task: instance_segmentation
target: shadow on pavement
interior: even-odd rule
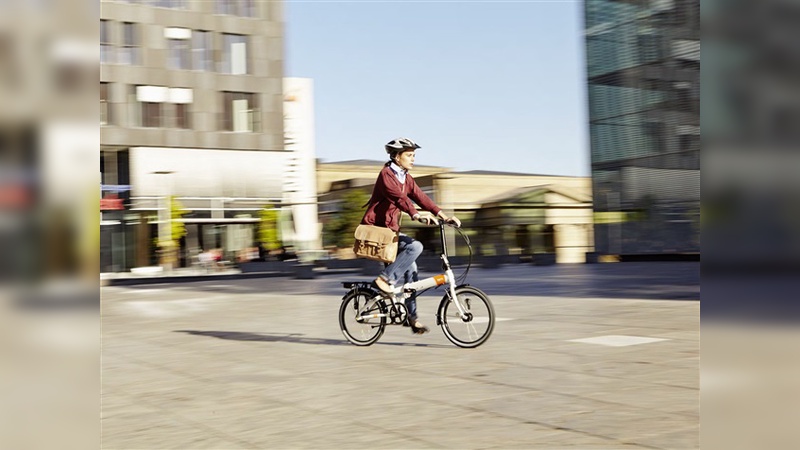
[[[229,340],[248,341],[271,342],[285,342],[301,344],[323,345],[346,346],[354,346],[345,340],[326,339],[322,338],[305,337],[301,334],[279,334],[257,333],[225,331],[174,330],[174,332],[210,337]],[[451,346],[434,344],[389,342],[383,343],[379,342],[373,345],[385,345],[438,348],[454,348]]]

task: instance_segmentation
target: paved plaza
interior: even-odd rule
[[[102,449],[417,449],[440,448],[465,449],[698,449],[699,395],[699,263],[624,263],[539,267],[520,265],[471,270],[469,282],[490,294],[498,319],[492,338],[478,349],[460,349],[449,342],[435,325],[434,314],[443,291],[429,291],[419,301],[420,319],[431,327],[431,333],[417,337],[401,326],[389,327],[379,342],[367,348],[348,344],[339,329],[337,313],[343,291],[338,282],[368,278],[360,275],[323,275],[311,280],[266,278],[102,287],[101,292],[102,339]]]

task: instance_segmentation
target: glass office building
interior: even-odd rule
[[[625,256],[699,254],[700,180],[700,111],[699,107],[700,35],[699,0],[585,0],[585,25],[592,170],[595,219],[595,246],[598,253]]]

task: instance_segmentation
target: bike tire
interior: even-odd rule
[[[493,306],[488,296],[479,289],[471,286],[460,286],[455,289],[456,295],[473,315],[471,320],[465,321],[461,318],[457,307],[450,298],[449,293],[445,294],[439,306],[439,313],[440,325],[445,336],[454,344],[463,348],[475,348],[486,342],[493,332],[495,323],[495,314]]]
[[[374,298],[375,294],[368,291],[360,290],[354,290],[345,295],[342,301],[339,312],[339,319],[340,327],[346,339],[351,343],[358,346],[368,346],[378,341],[385,331],[386,323],[386,308],[383,302],[378,300],[369,304],[370,300]],[[372,312],[383,314],[380,318],[367,319],[363,322],[356,321],[357,315],[364,312],[367,305]]]

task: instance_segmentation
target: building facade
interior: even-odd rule
[[[700,121],[699,96],[700,56],[700,21],[699,0],[585,0],[585,25],[595,230],[595,243],[598,253],[617,255],[650,255],[699,254],[700,186]]]
[[[101,1],[100,26],[100,113],[101,216],[101,271],[120,271],[159,263],[159,244],[169,240],[176,222],[186,227],[180,242],[178,266],[189,265],[197,252],[221,247],[229,260],[244,248],[254,245],[260,210],[280,207],[284,199],[284,178],[290,159],[284,143],[283,45],[284,33],[282,2],[258,2],[250,0],[190,1],[184,0]]]
[[[482,256],[553,254],[558,263],[582,263],[586,261],[586,254],[593,252],[591,179],[587,177],[559,176],[486,171],[453,171],[447,168],[432,166],[415,166],[413,172],[414,179],[420,188],[449,214],[454,214],[462,220],[464,232],[469,235],[475,255]],[[320,220],[324,226],[331,224],[342,211],[353,208],[362,211],[362,205],[345,205],[349,192],[360,191],[363,198],[368,198],[384,161],[359,160],[318,164],[318,185],[327,191],[320,191]],[[428,252],[435,252],[439,238],[435,228],[425,227],[406,217],[402,222],[403,231],[421,241]],[[466,255],[468,250],[461,239],[449,232],[447,244],[452,255]],[[339,256],[351,256],[352,252],[345,248]]]
[[[284,83],[284,110],[285,144],[289,157],[284,175],[283,202],[291,212],[292,221],[285,226],[284,240],[291,241],[301,259],[306,259],[303,255],[313,258],[313,253],[322,248],[321,237],[321,229],[318,218],[316,175],[316,164],[313,80],[306,78],[285,78]]]

